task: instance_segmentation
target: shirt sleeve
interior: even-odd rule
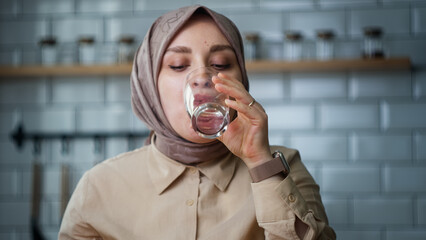
[[[58,240],[73,240],[102,239],[96,231],[86,222],[84,217],[85,209],[85,203],[87,200],[89,184],[89,174],[87,171],[80,180],[75,190],[70,199],[63,217],[59,233]]]
[[[296,233],[295,224],[297,217],[309,227],[304,236],[303,240],[314,239],[336,239],[335,231],[328,225],[328,220],[321,199],[318,186],[301,161],[298,151],[286,148],[282,150],[290,166],[290,174],[284,179],[280,176],[274,176],[257,183],[252,183],[252,187],[257,220],[260,227],[264,228],[266,239],[299,239]]]

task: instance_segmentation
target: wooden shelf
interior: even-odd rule
[[[250,62],[245,63],[249,73],[268,73],[291,72],[322,72],[327,71],[331,72],[342,71],[350,71],[399,70],[407,70],[411,69],[411,62],[409,58],[390,58],[386,59],[340,59],[324,61],[308,60],[294,62],[265,60]],[[94,65],[90,66],[80,65],[35,66],[0,66],[0,77],[32,77],[55,76],[95,76],[130,75],[132,64],[122,64],[120,65]]]
[[[130,75],[131,70],[132,66],[129,64],[121,64],[119,65],[66,65],[44,66],[0,66],[0,77],[32,77],[55,76],[97,76],[120,75]]]
[[[394,70],[407,70],[411,69],[411,62],[409,58],[390,58],[386,59],[339,59],[323,61],[307,60],[294,62],[284,61],[268,61],[248,62],[246,66],[249,72],[261,73],[274,72],[322,72],[329,71],[327,72],[346,71],[355,71]]]

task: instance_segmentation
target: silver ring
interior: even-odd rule
[[[250,107],[256,102],[254,98],[249,104],[248,106]]]

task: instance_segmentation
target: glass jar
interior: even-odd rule
[[[320,30],[318,31],[317,31],[316,52],[316,58],[319,60],[329,60],[334,58],[334,45],[333,38],[334,40],[334,35],[333,31],[329,30]]]
[[[133,37],[126,36],[128,37],[124,37],[120,38],[118,46],[118,53],[117,62],[121,64],[132,62],[134,55],[134,47],[133,45],[135,41]]]
[[[383,58],[385,57],[383,45],[382,36],[383,33],[381,28],[379,27],[367,27],[365,28],[364,29],[364,38],[363,49],[362,54],[363,58]]]
[[[257,60],[260,58],[259,55],[259,35],[256,33],[249,33],[245,34],[245,40],[244,44],[245,58],[247,61],[252,61]]]
[[[303,55],[302,48],[302,43],[303,37],[301,33],[297,31],[287,31],[285,32],[284,51],[284,55],[286,60],[293,61],[297,61],[301,60]]]
[[[42,65],[52,65],[56,64],[57,60],[57,52],[56,38],[54,37],[44,37],[39,41],[40,49],[40,61]]]
[[[78,40],[79,46],[79,53],[78,55],[79,63],[85,65],[90,65],[95,63],[95,55],[96,57],[95,50],[95,39],[92,37],[82,37]]]
[[[61,65],[71,65],[75,63],[76,61],[76,46],[73,42],[72,44],[61,44],[60,48],[59,46],[59,51],[58,55],[59,55],[58,59]]]

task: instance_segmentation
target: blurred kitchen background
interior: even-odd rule
[[[33,162],[41,163],[41,201],[38,221],[47,239],[56,239],[61,220],[61,195],[71,192],[84,172],[98,162],[142,145],[143,136],[84,138],[51,138],[25,142],[20,150],[9,136],[22,122],[25,132],[46,134],[99,133],[143,133],[147,129],[132,113],[130,104],[129,67],[119,73],[79,76],[63,74],[25,76],[24,72],[12,76],[5,73],[10,67],[50,65],[69,65],[102,65],[125,61],[126,54],[138,46],[153,21],[165,11],[196,3],[203,4],[230,17],[245,35],[248,53],[257,45],[258,58],[264,60],[287,60],[299,65],[302,61],[340,59],[361,59],[366,50],[369,58],[407,59],[394,67],[373,67],[368,71],[356,67],[332,68],[343,61],[328,61],[332,65],[328,71],[312,71],[312,67],[306,66],[300,71],[276,71],[249,74],[252,95],[265,106],[270,118],[269,122],[271,143],[299,149],[303,160],[319,185],[331,226],[336,230],[338,239],[372,239],[376,240],[413,239],[426,239],[426,1],[397,0],[219,0],[211,1],[179,0],[0,0],[0,63],[3,67],[0,76],[0,239],[14,240],[31,239],[30,224],[33,182]],[[69,183],[65,181],[63,166],[68,168]],[[365,49],[366,44],[374,48]]]

